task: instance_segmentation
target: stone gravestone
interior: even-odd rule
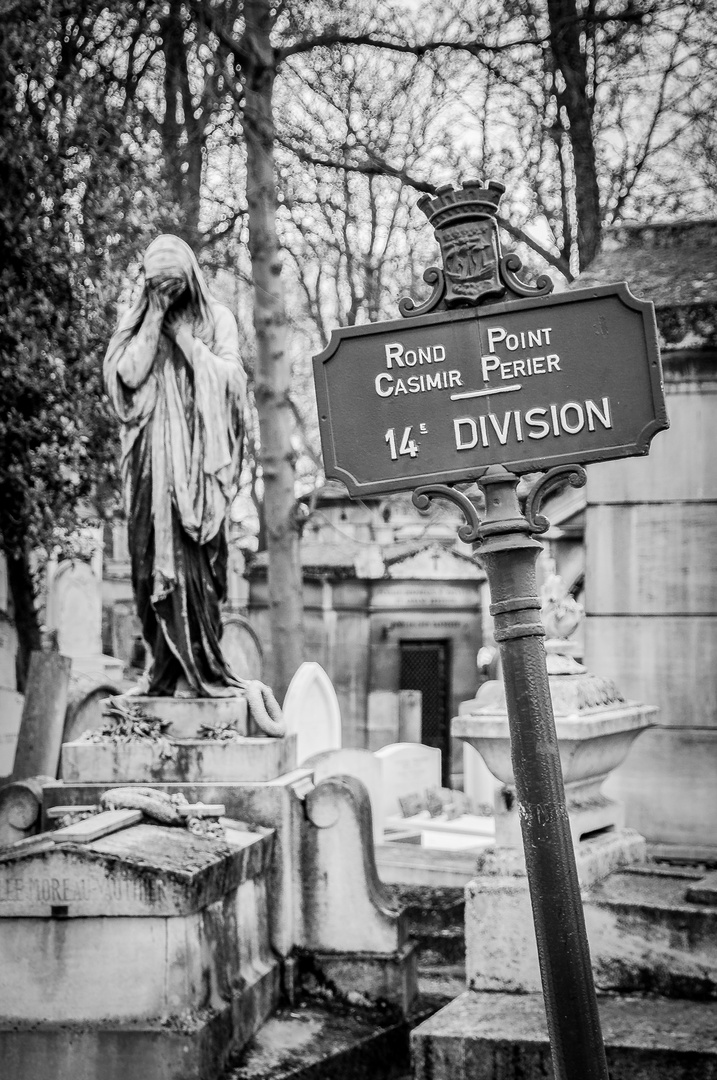
[[[321,781],[332,776],[349,775],[361,781],[367,790],[371,806],[374,842],[381,843],[383,838],[383,795],[382,766],[374,753],[365,749],[347,747],[336,750],[325,751],[304,762],[305,766],[313,769],[314,783],[318,785]]]
[[[121,679],[123,666],[117,658],[102,655],[102,610],[101,581],[89,564],[81,559],[61,563],[53,577],[48,594],[47,615],[47,629],[56,632],[58,652],[72,660],[73,673],[85,674],[99,679]]]
[[[77,740],[86,732],[100,727],[105,723],[104,708],[108,698],[121,693],[120,687],[108,681],[99,682],[90,676],[78,674],[71,677],[68,693],[68,698],[63,737],[63,744]]]
[[[16,667],[17,633],[8,616],[0,609],[0,778],[8,776],[12,771],[23,706],[23,697],[16,689]]]
[[[261,679],[263,666],[263,650],[258,636],[246,618],[236,613],[229,613],[223,617],[223,632],[221,640],[221,648],[227,663],[238,676],[245,679]]]
[[[342,745],[341,717],[338,699],[332,683],[323,668],[317,662],[305,662],[299,668],[291,680],[282,706],[287,735],[295,733],[297,737],[297,762],[300,766],[306,759],[324,751],[339,749]]]
[[[396,743],[377,750],[375,756],[382,764],[382,775],[384,810],[386,818],[403,816],[399,800],[412,795],[424,795],[427,790],[441,787],[441,750],[418,743]]]
[[[422,730],[422,703],[423,695],[420,690],[412,689],[405,689],[398,692],[398,711],[399,717],[398,742],[421,742]]]
[[[33,652],[31,656],[23,711],[12,775],[13,781],[40,775],[55,777],[58,770],[67,705],[70,676],[70,660],[64,656],[51,652]]]
[[[396,743],[400,738],[399,692],[387,690],[376,690],[369,692],[367,704],[367,736],[368,748],[375,751],[384,746]]]

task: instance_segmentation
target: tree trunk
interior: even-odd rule
[[[199,222],[202,167],[202,152],[204,111],[200,119],[195,118],[189,85],[187,46],[184,39],[185,30],[181,0],[170,0],[162,25],[162,40],[165,64],[164,83],[165,110],[161,130],[165,162],[165,176],[181,215],[181,230],[186,241],[196,252],[200,241]],[[181,124],[177,117],[177,108],[181,101],[183,120]]]
[[[566,133],[571,145],[574,167],[579,269],[586,267],[596,254],[600,242],[601,218],[595,149],[592,125],[592,104],[588,96],[588,78],[586,54],[581,45],[582,29],[576,0],[547,0],[550,29],[551,48],[556,69],[561,72],[566,88],[556,93],[559,112],[565,110],[569,126]]]
[[[270,680],[278,699],[282,700],[289,682],[303,658],[303,606],[298,519],[296,515],[294,453],[291,441],[292,419],[289,398],[291,369],[286,350],[287,322],[282,298],[280,248],[276,226],[276,185],[274,167],[273,85],[276,73],[270,39],[272,19],[268,0],[245,0],[245,30],[242,43],[248,62],[241,64],[245,97],[243,124],[247,150],[247,190],[249,241],[254,287],[254,318],[257,342],[255,393],[259,421],[268,559],[268,583],[272,650]]]
[[[6,553],[6,559],[9,588],[13,603],[15,628],[18,636],[18,648],[16,660],[17,680],[18,690],[24,694],[31,653],[40,650],[42,645],[33,578],[27,551],[23,549],[20,553],[14,554]]]

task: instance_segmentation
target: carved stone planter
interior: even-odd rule
[[[593,675],[574,664],[570,673],[551,675],[549,679],[572,834],[574,844],[587,834],[621,828],[624,824],[623,805],[608,798],[600,790],[609,773],[622,763],[637,736],[650,725],[657,707],[626,701],[609,680]],[[505,785],[496,795],[496,848],[521,848],[521,840],[510,748],[509,727],[502,682],[490,681],[481,687],[476,698],[461,704],[458,717],[452,721],[452,734],[473,746],[480,753],[492,774]]]

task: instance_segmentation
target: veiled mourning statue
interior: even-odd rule
[[[122,474],[127,513],[132,583],[143,633],[153,652],[149,694],[171,696],[177,691],[204,697],[233,694],[246,683],[231,671],[222,655],[220,605],[226,593],[227,555],[226,516],[238,482],[244,426],[246,375],[240,359],[237,324],[230,310],[211,296],[192,250],[178,237],[162,234],[151,243],[144,256],[144,282],[138,299],[121,320],[110,341],[104,363],[105,385],[121,422]]]

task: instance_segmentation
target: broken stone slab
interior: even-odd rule
[[[377,878],[366,787],[351,777],[329,778],[314,787],[310,770],[298,770],[265,782],[186,784],[161,785],[169,793],[181,792],[189,801],[224,802],[228,815],[275,829],[275,855],[267,874],[266,915],[272,947],[285,958],[296,948],[322,956],[345,971],[356,960],[355,973],[371,972],[371,986],[381,985],[396,996],[396,1004],[402,1009],[415,992],[415,962],[412,958],[413,944],[406,950],[408,929],[405,917]],[[54,805],[97,804],[110,785],[57,783],[47,794],[46,809]],[[90,846],[116,843],[127,833],[118,833]],[[357,963],[368,957],[367,967]]]
[[[111,742],[78,741],[64,744],[62,751],[62,779],[69,783],[89,782],[115,784],[135,783],[152,784],[220,782],[268,781],[292,770],[296,763],[296,735],[280,738],[260,738],[242,737],[229,741],[187,739],[170,743],[141,739],[121,743]]]
[[[107,810],[93,815],[60,828],[53,834],[52,838],[55,843],[67,841],[78,843],[87,843],[128,827],[139,823],[142,819],[143,815],[141,810],[119,809],[117,810]]]

